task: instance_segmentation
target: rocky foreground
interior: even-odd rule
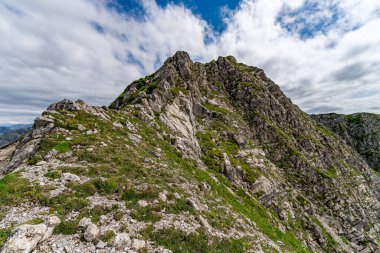
[[[31,132],[17,144],[0,151],[1,164],[0,195],[0,252],[379,252],[379,178],[366,161],[341,138],[300,110],[260,69],[239,63],[232,57],[221,57],[207,64],[194,63],[185,52],[177,52],[155,73],[132,83],[109,107],[93,107],[80,100],[75,102],[65,100],[51,105],[36,121]]]

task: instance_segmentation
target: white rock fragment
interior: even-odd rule
[[[43,241],[49,238],[53,233],[54,228],[61,223],[60,219],[56,216],[49,216],[45,221],[46,226],[47,224],[47,229],[45,234],[41,241]]]
[[[146,247],[146,242],[144,240],[134,239],[133,238],[132,244],[132,248],[137,251]]]
[[[123,125],[122,124],[118,122],[114,122],[113,125],[115,127],[119,128],[123,128]]]
[[[38,161],[40,162],[36,163],[36,166],[42,166],[47,164],[47,162],[45,161]]]
[[[78,130],[82,131],[86,129],[83,125],[79,124],[78,123],[78,128],[77,126]]]
[[[147,207],[148,205],[147,201],[143,200],[139,200],[138,203],[139,206],[143,207]]]
[[[131,123],[127,121],[126,122],[126,127],[131,131],[136,132],[136,130],[135,126]]]
[[[86,229],[91,223],[92,225],[92,222],[90,218],[87,218],[85,217],[81,219],[79,223],[79,227],[83,229]]]
[[[159,195],[159,197],[162,202],[166,202],[167,201],[167,197],[165,192],[160,192]]]
[[[84,239],[89,242],[90,242],[94,241],[97,237],[99,233],[99,229],[95,224],[91,223],[87,228],[84,233]]]
[[[113,244],[113,246],[117,248],[118,249],[122,249],[126,247],[130,247],[131,243],[131,241],[130,236],[126,233],[121,233],[116,235]]]
[[[90,129],[92,130],[89,130],[85,133],[88,135],[90,135],[98,133],[99,132],[95,129]]]
[[[61,181],[68,182],[78,182],[80,181],[80,177],[74,174],[68,173],[63,173],[61,176]]]
[[[96,245],[96,248],[99,249],[104,249],[107,245],[107,243],[102,241],[101,239]]]
[[[128,138],[133,142],[136,144],[142,143],[141,142],[142,137],[141,136],[136,134],[132,134],[128,133]]]

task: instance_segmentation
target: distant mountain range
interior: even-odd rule
[[[0,125],[0,147],[5,145],[16,140],[21,136],[25,134],[29,131],[31,130],[32,125],[30,124],[14,124],[16,125],[8,124],[3,124],[5,125]]]

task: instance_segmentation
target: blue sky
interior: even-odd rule
[[[371,0],[272,0],[212,1],[189,0],[182,1],[146,0],[77,0],[57,1],[1,0],[0,8],[0,124],[30,122],[51,103],[64,98],[74,99],[81,98],[94,105],[108,105],[132,81],[155,71],[166,59],[178,50],[188,51],[193,60],[207,62],[221,55],[233,55],[241,62],[263,68],[269,77],[274,80],[293,101],[308,113],[320,113],[324,112],[351,113],[361,111],[380,113],[380,32],[380,2]]]

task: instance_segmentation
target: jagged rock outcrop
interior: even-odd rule
[[[311,115],[311,117],[328,128],[336,134],[342,137],[346,142],[349,145],[357,151],[367,162],[374,170],[380,171],[380,115],[368,113],[358,113],[347,115],[331,113],[329,114],[325,114]]]
[[[316,122],[290,101],[275,83],[270,80],[261,69],[238,63],[234,57],[222,57],[205,64],[193,62],[186,52],[177,52],[155,73],[132,83],[108,108],[90,107],[82,101],[73,102],[65,100],[50,106],[43,116],[52,120],[52,128],[42,137],[43,143],[32,152],[31,162],[20,169],[20,178],[8,173],[4,181],[5,188],[13,190],[8,182],[14,181],[24,185],[31,180],[38,184],[23,195],[32,205],[57,211],[62,217],[63,223],[50,238],[37,246],[36,252],[55,251],[54,244],[63,246],[69,252],[76,250],[105,252],[143,249],[149,252],[209,252],[374,252],[380,248],[376,239],[380,231],[379,179],[361,157],[341,139]],[[18,210],[18,205],[9,199],[6,206],[0,200],[0,210]],[[41,193],[41,184],[47,189],[48,197]]]
[[[54,120],[41,116],[35,119],[33,126],[32,131],[25,136],[20,142],[16,148],[16,149],[9,164],[4,168],[0,169],[0,176],[10,172],[14,170],[25,160],[30,158],[34,154],[35,154],[39,147],[39,145],[42,139],[47,133],[53,129],[54,125]]]

